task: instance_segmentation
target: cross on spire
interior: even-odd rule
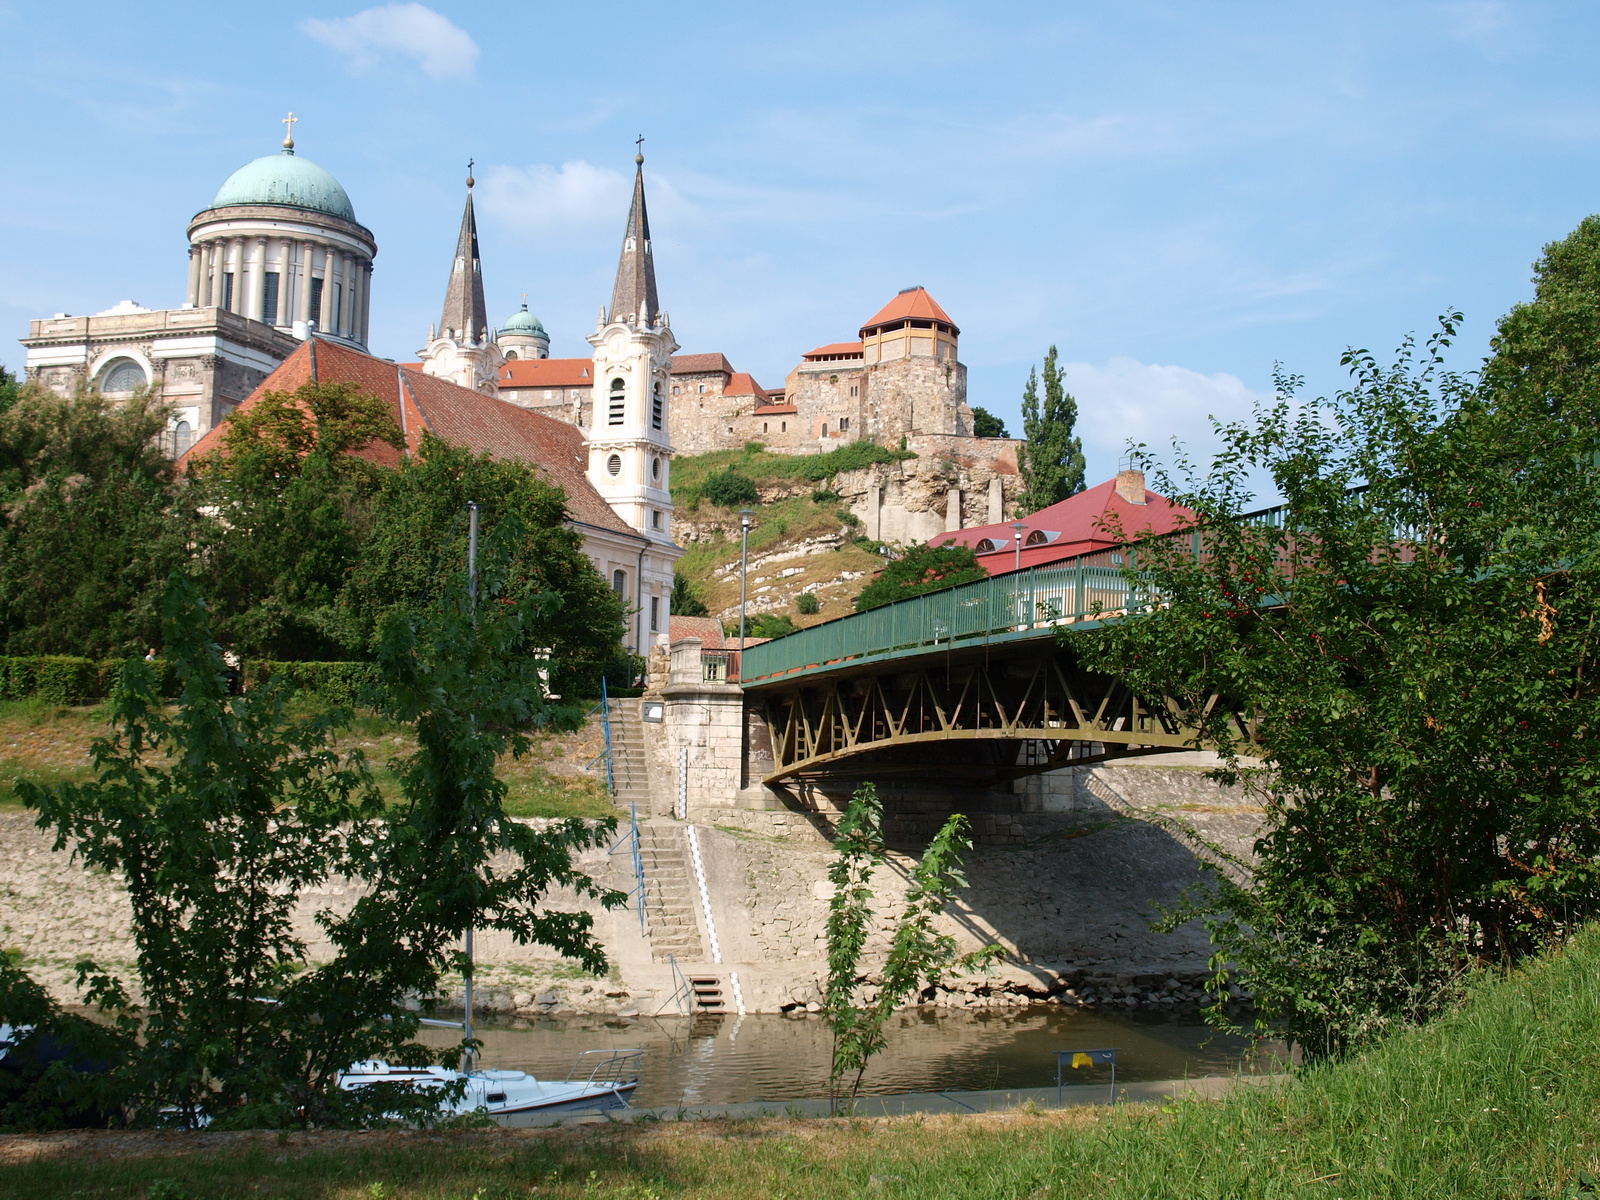
[[[470,189],[474,187],[475,183],[472,172],[475,165],[475,159],[469,157],[468,172],[466,182],[466,186]]]
[[[642,145],[645,137],[641,133],[636,139],[636,145],[637,149],[636,158],[636,164],[642,164],[643,160],[642,149]]]
[[[287,117],[280,121],[286,125],[286,134],[283,145],[286,150],[292,151],[294,147],[294,141],[292,133],[292,126],[300,120],[290,111]]]

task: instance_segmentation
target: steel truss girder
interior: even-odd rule
[[[997,782],[1106,758],[1201,746],[1197,725],[1173,696],[1146,703],[1115,678],[1079,671],[1069,653],[1035,648],[1031,656],[986,657],[951,663],[942,656],[924,664],[887,663],[877,672],[817,676],[753,693],[763,707],[775,764],[762,781],[769,785],[800,778],[841,777],[897,748],[990,744],[987,764],[929,763],[925,766],[881,763],[874,770],[895,775],[922,770],[968,774],[976,771]],[[1240,733],[1250,736],[1249,722],[1235,714]],[[1203,707],[1208,714],[1219,701],[1213,695]]]

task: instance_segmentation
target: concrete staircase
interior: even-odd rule
[[[705,955],[694,906],[699,898],[682,826],[643,824],[640,828],[640,847],[646,883],[647,905],[646,914],[653,960],[661,963],[674,956],[680,963],[700,961]]]
[[[609,719],[612,759],[612,779],[615,789],[615,802],[624,809],[635,803],[643,816],[651,811],[644,736],[639,710],[640,701],[636,699],[612,699],[609,703]]]

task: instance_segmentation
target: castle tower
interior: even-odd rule
[[[678,348],[667,316],[659,310],[642,171],[643,155],[636,155],[636,178],[610,309],[602,311],[597,328],[588,340],[594,347],[592,416],[586,435],[589,446],[588,478],[623,521],[655,541],[670,547],[672,504],[668,485],[671,455],[669,394],[672,353]]]
[[[504,357],[493,336],[485,302],[472,192],[474,182],[469,165],[468,190],[440,326],[430,333],[429,344],[418,352],[425,372],[479,392],[495,396]]]

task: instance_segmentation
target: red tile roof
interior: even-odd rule
[[[676,355],[671,359],[671,373],[675,375],[686,374],[713,373],[734,374],[733,369],[725,356],[719,353]]]
[[[724,394],[734,396],[752,395],[760,399],[765,400],[767,394],[748,372],[733,372],[724,386]]]
[[[1147,489],[1143,506],[1130,503],[1117,492],[1114,478],[1021,519],[1025,544],[1020,557],[1021,567],[1035,566],[1118,545],[1120,540],[1101,527],[1119,519],[1125,540],[1135,540],[1147,531],[1155,536],[1173,531],[1194,513]],[[953,531],[931,540],[938,545],[960,544],[975,547],[986,538],[995,543],[996,550],[979,552],[979,561],[992,575],[1012,571],[1017,565],[1013,523],[1008,522]],[[1049,539],[1045,544],[1026,545],[1028,537],[1037,531]]]
[[[239,406],[239,412],[254,406],[269,391],[291,391],[313,378],[321,382],[352,382],[390,404],[411,452],[420,447],[424,429],[444,440],[497,458],[521,461],[535,467],[543,478],[564,490],[571,519],[642,540],[642,536],[622,521],[589,482],[586,473],[588,453],[582,432],[570,424],[473,391],[413,369],[329,342],[317,340],[304,343]],[[178,460],[181,465],[221,450],[226,423],[212,429]],[[358,451],[363,458],[383,466],[398,466],[400,453],[381,441]]]
[[[804,361],[813,361],[830,358],[854,357],[859,358],[863,356],[864,348],[861,341],[826,344],[816,348],[803,355]]]
[[[549,388],[592,387],[592,359],[584,358],[559,359],[547,358],[543,359],[518,359],[506,361],[500,372],[500,386],[504,388],[542,387]]]
[[[876,326],[908,319],[925,319],[945,322],[955,328],[952,320],[923,287],[917,287],[902,291],[862,326],[863,336],[866,330]]]
[[[768,416],[773,415],[794,415],[798,410],[794,404],[774,403],[772,404],[758,405],[752,411],[754,415]]]
[[[687,638],[699,638],[705,650],[721,650],[726,648],[721,622],[712,617],[697,617],[672,615],[669,620],[669,639],[674,642]]]

